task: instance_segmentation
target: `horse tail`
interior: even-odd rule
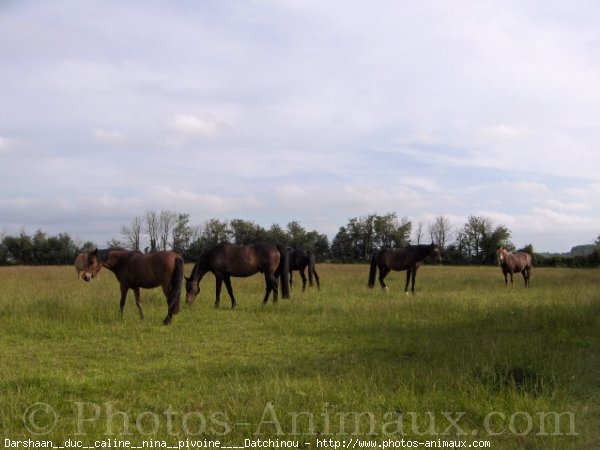
[[[280,260],[279,265],[276,271],[276,276],[280,276],[280,281],[282,292],[282,298],[286,299],[290,299],[289,284],[289,260],[288,253],[287,249],[283,246],[277,244],[277,248],[280,254]]]
[[[171,289],[168,298],[168,306],[169,314],[177,314],[180,309],[180,302],[182,281],[184,274],[184,261],[181,256],[177,256],[175,260],[175,267],[172,276],[171,285]]]
[[[373,288],[375,284],[375,280],[377,268],[376,254],[374,254],[371,260],[369,276],[368,285],[369,288]]]

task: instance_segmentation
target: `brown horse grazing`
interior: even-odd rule
[[[377,268],[379,268],[379,281],[382,289],[388,290],[384,280],[391,270],[401,271],[407,270],[405,291],[408,295],[408,287],[410,279],[412,278],[412,294],[415,290],[415,283],[416,273],[421,261],[425,258],[429,256],[433,257],[436,262],[441,262],[441,257],[439,249],[433,244],[428,245],[409,245],[403,248],[394,249],[390,248],[385,248],[380,250],[372,257],[368,284],[369,288],[373,288],[375,284],[375,279]]]
[[[82,252],[77,255],[77,256],[75,260],[74,265],[78,275],[79,280],[82,280],[83,273],[87,259],[87,254],[86,252]]]
[[[308,267],[309,286],[313,286],[313,277],[316,282],[317,287],[320,291],[320,283],[318,274],[315,268],[315,258],[311,251],[300,248],[288,248],[289,266],[289,282],[291,287],[293,283],[293,271],[299,271],[302,281],[302,292],[305,291],[307,279],[304,270]]]
[[[230,277],[247,277],[260,272],[264,274],[266,286],[266,291],[263,304],[267,303],[270,293],[273,292],[273,303],[278,301],[278,277],[281,277],[282,297],[289,298],[287,255],[283,247],[265,243],[257,243],[249,245],[239,245],[227,243],[221,243],[202,254],[194,266],[190,276],[186,278],[187,305],[191,305],[200,290],[200,281],[207,272],[212,272],[216,278],[216,293],[215,308],[219,307],[222,284],[224,282],[231,300],[232,310],[237,305],[233,292]]]
[[[180,305],[181,284],[184,268],[184,261],[177,253],[170,251],[162,251],[149,254],[121,249],[112,249],[100,250],[96,249],[88,255],[82,278],[87,282],[96,275],[101,268],[105,267],[113,272],[120,284],[121,295],[120,304],[121,318],[129,289],[133,290],[140,317],[143,320],[143,312],[140,300],[140,288],[148,289],[161,286],[168,305],[168,312],[163,322],[167,326],[171,321],[173,315],[179,313]]]
[[[525,287],[529,286],[531,276],[532,258],[530,254],[523,252],[512,253],[508,252],[504,246],[502,246],[497,249],[498,260],[504,276],[505,282],[505,286],[508,286],[508,279],[507,275],[510,274],[511,288],[513,285],[513,273],[521,272],[525,283]]]

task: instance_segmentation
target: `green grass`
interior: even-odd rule
[[[242,445],[245,438],[295,439],[315,447],[317,438],[388,440],[490,440],[494,449],[546,449],[599,448],[600,425],[600,274],[599,270],[534,269],[530,290],[523,289],[520,275],[513,289],[506,289],[499,268],[425,266],[419,271],[416,296],[403,295],[404,273],[393,272],[387,277],[390,293],[367,289],[367,266],[319,265],[323,289],[309,288],[303,294],[295,284],[291,299],[262,307],[263,277],[232,280],[239,306],[233,312],[224,288],[220,309],[214,310],[214,278],[206,276],[195,304],[175,316],[172,326],[161,326],[167,308],[160,289],[141,291],[146,320],[140,322],[131,292],[122,321],[118,313],[119,288],[114,276],[106,270],[92,283],[79,282],[72,267],[0,268],[0,413],[3,439],[52,439],[58,446],[68,439],[80,439],[85,445],[99,439],[127,439],[136,444],[156,438],[174,444],[181,439],[212,439],[228,445]],[[54,412],[34,410],[36,402],[48,404]],[[551,413],[564,413],[557,428]]]

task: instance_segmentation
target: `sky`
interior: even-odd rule
[[[201,224],[211,218],[251,220],[265,227],[297,220],[307,230],[315,229],[332,237],[352,217],[393,212],[418,224],[446,215],[456,231],[474,214],[510,228],[515,246],[531,243],[536,251],[565,252],[575,245],[592,243],[600,233],[600,9],[595,1],[554,2],[523,0],[487,1],[345,1],[309,0],[211,1],[58,0],[50,2],[0,0],[0,233],[68,232],[74,239],[102,244],[120,236],[121,227],[149,210],[189,213],[192,224]]]

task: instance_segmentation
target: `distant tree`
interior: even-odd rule
[[[415,229],[415,240],[417,245],[421,243],[421,240],[423,236],[424,228],[424,222],[422,221],[420,221],[417,223],[417,227]]]
[[[109,248],[124,248],[125,246],[125,244],[121,241],[115,238],[111,238],[108,242],[107,240],[106,247]],[[150,249],[146,248],[146,252],[148,252],[148,250]]]
[[[156,211],[148,211],[145,213],[146,229],[147,233],[150,243],[149,251],[154,252],[158,250],[158,249],[160,222],[159,216]]]
[[[347,225],[340,228],[331,245],[331,255],[333,259],[342,262],[355,262],[369,260],[376,249],[386,247],[401,247],[410,243],[411,223],[407,218],[398,219],[396,213],[389,213],[383,216],[374,214],[349,219]]]
[[[141,251],[141,243],[143,223],[143,217],[136,216],[132,221],[129,226],[125,225],[121,229],[121,233],[125,242],[127,247],[132,250],[137,251]]]
[[[263,227],[251,221],[247,221],[242,219],[234,219],[230,221],[229,226],[233,242],[237,244],[246,245],[266,240],[267,232]]]
[[[37,230],[33,236],[29,236],[23,231],[17,237],[9,236],[5,236],[2,241],[2,251],[4,254],[2,261],[5,263],[29,265],[44,265],[69,264],[73,262],[78,251],[78,247],[67,233],[61,233],[56,236],[49,236],[41,230]]]
[[[306,233],[306,243],[305,247],[313,252],[317,262],[319,262],[329,258],[330,254],[329,249],[330,249],[329,240],[325,234],[321,234],[314,230]]]
[[[96,248],[98,247],[94,242],[90,241],[86,241],[86,242],[79,246],[78,251],[81,252],[88,252],[92,251]]]
[[[340,227],[337,234],[335,236],[332,241],[331,248],[331,256],[334,261],[343,263],[352,262],[354,259],[352,238],[350,236],[346,227]]]
[[[266,232],[266,241],[271,243],[283,245],[285,247],[290,246],[290,241],[289,234],[278,224],[272,224],[270,228]]]
[[[474,216],[470,216],[462,229],[458,232],[455,246],[465,262],[480,264],[492,263],[495,261],[497,248],[501,245],[506,246],[509,250],[514,248],[510,240],[510,232],[505,226],[495,226],[490,218]]]
[[[189,224],[190,218],[190,214],[186,214],[178,213],[173,230],[172,236],[173,240],[173,250],[180,254],[184,254],[189,246],[193,236],[194,232],[193,228]]]
[[[201,229],[200,239],[204,242],[206,246],[210,247],[215,245],[221,242],[229,242],[231,238],[231,231],[227,222],[214,218],[207,221]]]
[[[158,249],[164,251],[168,250],[170,246],[170,241],[171,235],[177,219],[177,214],[167,210],[162,210],[159,215],[159,225],[158,232],[159,242]]]
[[[35,259],[34,248],[31,237],[26,234],[25,231],[21,231],[18,236],[6,236],[3,240],[7,253],[7,258],[11,263],[29,265],[34,264]]]
[[[435,243],[441,250],[445,249],[448,240],[450,236],[451,230],[450,222],[448,218],[444,216],[438,216],[433,223],[429,224],[428,229],[431,240],[431,242]]]
[[[297,221],[293,221],[288,223],[286,229],[287,229],[288,241],[289,246],[299,248],[306,247],[306,230]]]
[[[520,249],[516,250],[518,251],[527,253],[533,256],[535,253],[534,254],[534,249],[532,244],[526,244],[525,246]]]

